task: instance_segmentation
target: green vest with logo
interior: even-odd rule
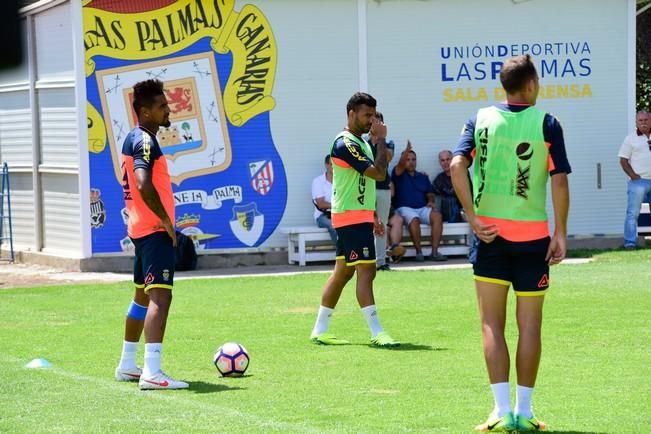
[[[336,164],[333,164],[332,198],[331,209],[333,213],[341,213],[346,211],[359,210],[375,210],[376,190],[376,185],[374,180],[359,173],[351,167],[347,168],[340,167]],[[361,149],[363,153],[369,160],[373,161],[373,156],[371,147],[365,140],[356,136],[348,131],[344,130],[335,138],[332,149],[339,138],[342,138],[346,144],[352,142],[349,148],[353,157],[365,158],[361,155],[359,155],[357,149]],[[360,148],[354,147],[353,143]]]
[[[503,111],[495,107],[486,107],[478,111],[474,137],[476,146],[474,161],[473,192],[474,210],[477,215],[519,221],[546,221],[546,187],[548,176],[548,149],[545,143],[543,132],[544,112],[532,106],[520,112]]]

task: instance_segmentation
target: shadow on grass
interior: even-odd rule
[[[222,392],[236,390],[245,390],[245,388],[237,387],[232,387],[228,385],[220,384],[209,383],[201,381],[195,381],[193,382],[189,382],[189,391],[200,394]],[[228,380],[229,382],[234,379],[229,378]]]
[[[633,253],[647,250],[651,250],[651,246],[647,245],[639,246],[634,250],[628,251],[622,247],[607,249],[576,249],[568,250],[566,256],[568,258],[595,258],[599,256],[599,255],[616,252],[626,252]]]
[[[605,434],[607,433],[603,433],[594,431],[574,431],[554,430],[545,430],[545,434]]]
[[[409,343],[404,343],[404,342],[399,345],[401,346],[393,347],[378,347],[374,345],[370,344],[363,344],[370,348],[389,351],[444,351],[448,349],[446,348],[438,347],[434,347],[430,345],[415,344]]]

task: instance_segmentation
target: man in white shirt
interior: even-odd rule
[[[324,173],[314,179],[312,183],[312,199],[314,206],[314,218],[317,225],[319,227],[328,229],[332,240],[336,245],[337,236],[336,232],[332,225],[330,213],[331,206],[332,186],[332,178],[333,174],[332,165],[330,159],[330,155],[326,155],[324,163],[326,169]]]
[[[624,230],[624,247],[628,250],[634,250],[637,244],[637,224],[641,205],[644,200],[651,192],[651,114],[645,111],[639,111],[636,116],[636,131],[626,137],[619,151],[620,163],[624,171],[629,177],[627,192],[628,198]]]

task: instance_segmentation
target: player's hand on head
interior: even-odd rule
[[[387,133],[387,128],[383,121],[379,120],[377,117],[373,117],[371,123],[370,134],[374,137],[381,139],[386,139]]]

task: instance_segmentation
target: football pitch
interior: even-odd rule
[[[493,405],[482,354],[479,321],[470,268],[432,271],[400,271],[379,274],[374,285],[379,315],[384,328],[404,344],[396,350],[370,348],[368,330],[354,297],[354,285],[349,283],[333,317],[330,330],[353,344],[332,348],[308,342],[326,273],[285,276],[189,280],[177,281],[165,339],[162,363],[167,374],[190,383],[188,391],[139,391],[135,383],[117,383],[112,379],[121,348],[124,318],[132,292],[131,284],[74,285],[0,290],[0,433],[71,432],[234,432],[466,433],[486,418]],[[535,414],[555,433],[647,433],[651,407],[651,249],[632,252],[615,251],[594,255],[592,263],[554,266],[543,326],[543,353],[534,401]],[[211,360],[216,347],[227,341],[238,341],[248,348],[252,361],[244,378],[220,378]],[[509,295],[508,343],[515,348],[514,294]],[[48,369],[28,369],[23,366],[34,358],[45,358],[54,365]],[[142,344],[137,356],[142,361]]]

